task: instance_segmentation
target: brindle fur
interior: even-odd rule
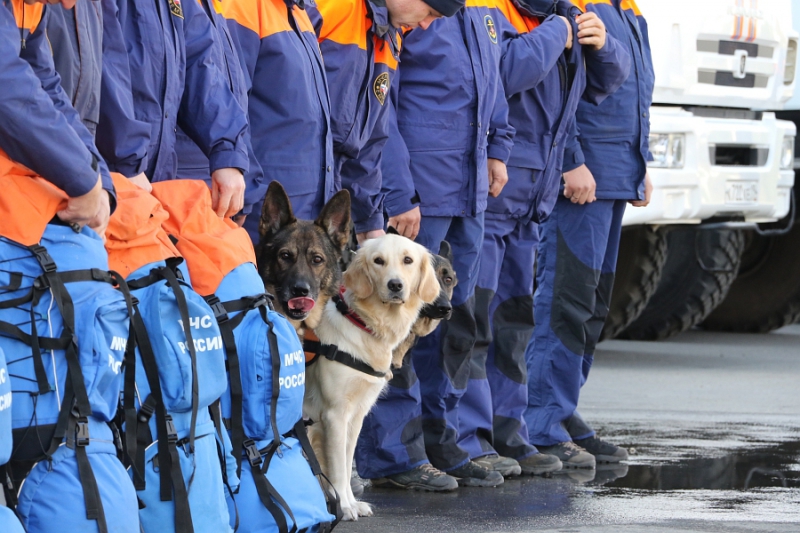
[[[306,328],[314,329],[318,324],[327,301],[338,292],[342,282],[341,258],[350,237],[351,223],[350,209],[351,205],[349,193],[343,190],[335,194],[325,206],[316,221],[298,220],[294,216],[289,198],[280,183],[273,181],[268,188],[261,216],[259,228],[260,239],[256,249],[259,271],[268,291],[275,296],[275,308],[291,322],[302,341]],[[293,297],[292,290],[299,284],[306,284],[309,290],[307,295],[316,302],[312,310],[305,316],[298,316],[290,310],[287,302]]]
[[[392,368],[400,368],[404,358],[414,345],[418,337],[422,337],[432,333],[443,319],[449,319],[450,312],[440,318],[432,318],[423,315],[427,313],[436,314],[437,308],[451,308],[450,302],[457,282],[456,273],[452,265],[453,258],[451,247],[447,241],[441,242],[439,255],[431,254],[431,259],[440,287],[439,297],[432,303],[426,305],[413,325],[410,334],[393,350],[392,359]]]

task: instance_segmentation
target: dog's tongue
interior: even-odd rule
[[[297,297],[291,299],[287,302],[289,308],[295,311],[308,312],[314,307],[315,303],[314,299],[307,297]]]

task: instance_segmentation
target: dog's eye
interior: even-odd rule
[[[291,259],[291,254],[287,251],[281,251],[279,254],[280,259],[289,260]]]
[[[412,264],[414,259],[408,256],[407,256],[405,257],[404,258],[404,263],[407,264]]]
[[[385,263],[385,262],[381,257],[377,257],[373,260],[375,264],[380,265],[384,265]]]
[[[312,262],[317,265],[321,264],[324,262],[324,258],[321,256],[318,255],[313,257]]]

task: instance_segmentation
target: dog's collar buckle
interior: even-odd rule
[[[346,318],[360,329],[374,336],[374,332],[356,312],[348,306],[343,297],[344,293],[346,289],[343,285],[340,289],[339,293],[333,296],[332,300],[336,306],[337,310]]]

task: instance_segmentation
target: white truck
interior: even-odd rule
[[[791,0],[637,0],[638,5],[647,21],[656,77],[651,118],[650,148],[655,160],[648,164],[654,190],[649,207],[626,209],[617,278],[604,338],[661,339],[699,324],[712,329],[740,331],[768,331],[800,318],[800,240],[785,238],[795,218],[793,206],[795,123],[777,118],[774,110],[780,110],[795,92],[799,34],[793,29]]]

